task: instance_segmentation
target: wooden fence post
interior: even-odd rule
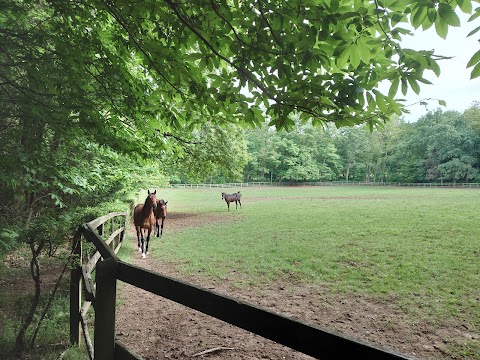
[[[81,266],[82,262],[82,251],[81,232],[77,231],[73,238],[72,247],[73,258],[77,266],[71,270],[70,279],[70,340],[71,344],[80,344],[81,335],[80,331],[81,321],[80,315],[82,302],[82,270]]]
[[[127,217],[129,216],[125,215],[125,218],[123,224],[124,229],[123,230],[119,236],[119,243],[122,243],[125,238],[127,226]]]
[[[112,257],[97,263],[96,272],[96,295],[94,304],[95,312],[94,350],[94,358],[102,360],[113,360],[115,347],[115,319],[116,287],[117,261]]]

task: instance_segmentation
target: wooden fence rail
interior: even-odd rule
[[[108,311],[115,310],[115,302],[112,307],[108,301],[112,285],[116,287],[116,278],[108,273],[108,265],[117,258],[116,254],[120,248],[124,239],[129,217],[129,212],[114,212],[96,219],[80,227],[74,237],[72,247],[77,259],[77,267],[71,270],[70,293],[70,341],[74,344],[80,344],[82,335],[84,339],[90,359],[103,359],[103,346],[95,358],[95,345],[97,348],[104,339],[98,342],[96,337],[93,343],[90,337],[87,318],[88,311],[93,303],[95,310],[95,335],[102,333],[103,321],[97,320],[97,315],[108,316],[107,323],[110,319]],[[96,251],[88,257],[84,255],[84,248],[82,239],[93,243]],[[101,236],[110,233],[105,241]],[[92,281],[94,271],[96,282]],[[100,261],[103,257],[106,261]],[[103,295],[107,290],[107,296]],[[104,298],[108,299],[106,304]]]
[[[372,182],[338,181],[328,181],[326,182],[247,182],[243,183],[199,184],[170,184],[171,188],[191,189],[214,188],[225,188],[248,187],[282,186],[358,186],[381,187],[385,186],[404,187],[413,187],[424,188],[429,187],[452,188],[480,188],[480,183],[411,183],[389,182]]]
[[[124,262],[117,257],[116,253],[99,234],[97,230],[101,222],[94,221],[81,227],[80,232],[85,239],[92,242],[103,259],[96,264],[96,284],[94,288],[92,301],[95,312],[94,343],[92,347],[89,337],[85,336],[87,346],[91,359],[110,360],[114,359],[129,360],[142,358],[130,350],[123,344],[115,340],[115,319],[116,281],[119,280],[140,288],[236,326],[311,356],[324,359],[341,358],[394,359],[408,359],[406,356],[377,347],[322,328],[318,326],[293,319],[281,314],[273,312],[234,298],[230,297]],[[71,331],[73,331],[71,338],[73,343],[79,343],[79,324],[85,323],[85,333],[87,328],[84,314],[90,305],[81,305],[78,292],[82,283],[82,271],[80,267],[72,271]]]

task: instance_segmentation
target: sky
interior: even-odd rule
[[[424,73],[424,77],[433,83],[433,85],[420,84],[421,90],[419,96],[410,89],[405,97],[400,91],[397,96],[407,99],[405,104],[410,105],[427,98],[446,100],[447,107],[440,106],[437,100],[428,100],[428,106],[420,105],[413,105],[408,107],[411,113],[402,116],[407,122],[413,122],[429,112],[441,107],[442,111],[453,110],[462,112],[471,106],[474,101],[480,101],[480,77],[470,80],[470,73],[473,67],[465,68],[468,62],[474,53],[480,49],[480,31],[468,38],[466,37],[469,32],[479,26],[479,18],[471,23],[467,23],[469,15],[460,15],[461,27],[449,27],[447,38],[443,39],[436,34],[434,27],[424,31],[420,28],[414,31],[415,35],[403,38],[401,46],[418,50],[430,50],[434,49],[436,54],[453,57],[452,59],[438,61],[441,71],[440,78],[430,71]]]

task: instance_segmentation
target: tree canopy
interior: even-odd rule
[[[424,29],[434,26],[439,36],[446,37],[450,26],[460,26],[458,12],[473,13],[472,20],[480,16],[480,8],[473,10],[472,1],[346,0],[241,1],[223,0],[186,2],[173,0],[132,2],[123,0],[40,1],[34,3],[17,0],[3,1],[1,20],[2,87],[5,92],[2,102],[8,103],[9,115],[47,118],[57,126],[85,128],[100,141],[126,151],[149,152],[149,142],[162,147],[169,146],[164,140],[172,134],[184,135],[205,122],[260,125],[266,115],[277,128],[293,127],[292,113],[298,113],[302,120],[312,119],[314,123],[332,122],[339,126],[366,123],[373,124],[406,110],[397,93],[420,92],[420,83],[429,83],[423,76],[427,70],[440,74],[439,60],[444,57],[431,51],[417,51],[401,47],[402,37],[411,35],[405,24]],[[472,77],[480,76],[480,52],[476,52],[468,65],[473,66]],[[383,81],[391,84],[388,93],[380,93],[379,86]]]
[[[302,119],[312,118],[316,122],[333,122],[339,126],[384,120],[394,113],[400,115],[405,109],[397,97],[398,88],[404,95],[409,91],[420,92],[420,83],[429,83],[423,76],[426,69],[440,74],[438,61],[443,57],[431,51],[416,51],[401,47],[401,38],[412,34],[403,26],[407,23],[425,29],[434,26],[439,36],[446,37],[450,26],[460,26],[459,18],[455,11],[472,12],[472,1],[417,1],[399,0],[385,1],[339,0],[317,1],[206,1],[184,2],[168,0],[162,2],[145,1],[141,4],[124,1],[51,2],[51,14],[55,29],[56,46],[63,62],[70,60],[77,73],[93,80],[106,97],[117,89],[121,98],[113,98],[107,109],[103,106],[101,110],[118,117],[131,115],[135,128],[152,135],[190,128],[209,119],[215,122],[234,121],[260,125],[265,113],[277,128],[287,128],[294,125],[289,114],[299,112]],[[477,52],[468,65],[476,65],[471,76],[478,76],[480,58]],[[385,95],[378,90],[379,83],[390,82],[390,91]],[[475,19],[480,13],[477,8],[471,18]],[[114,104],[121,113],[115,114]]]

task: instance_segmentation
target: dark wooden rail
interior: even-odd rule
[[[311,356],[323,359],[364,358],[372,360],[379,359],[408,359],[406,356],[377,347],[322,328],[316,325],[292,319],[284,315],[270,311],[234,298],[230,297],[157,273],[121,261],[90,223],[83,226],[81,231],[86,240],[94,243],[103,260],[96,265],[96,284],[93,302],[95,311],[94,351],[91,357],[97,359],[142,359],[139,355],[135,354],[119,342],[115,341],[115,317],[116,283],[117,279],[196,310]],[[72,279],[76,279],[74,272],[72,272]]]

